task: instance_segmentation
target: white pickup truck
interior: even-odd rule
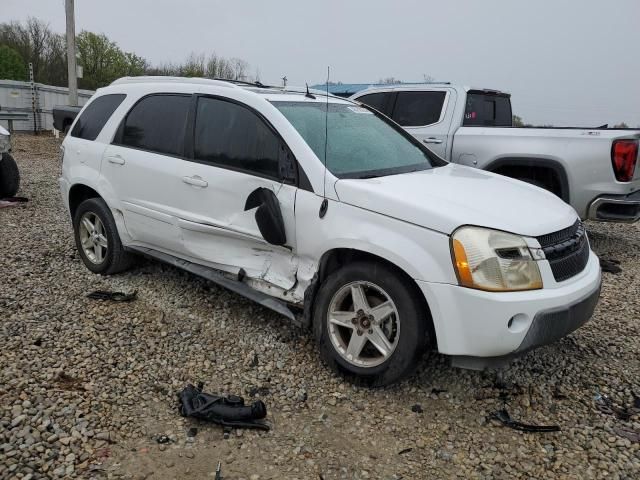
[[[552,192],[574,207],[581,218],[602,221],[632,222],[640,219],[640,168],[636,168],[638,157],[640,129],[576,128],[536,128],[512,126],[512,112],[509,94],[493,90],[481,90],[444,84],[424,84],[372,87],[358,92],[350,98],[375,108],[394,120],[438,155],[451,162],[483,169],[528,182]]]

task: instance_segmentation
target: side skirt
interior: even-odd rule
[[[146,257],[166,263],[206,279],[258,303],[263,306],[272,310],[286,317],[297,325],[301,325],[302,323],[284,302],[256,290],[241,281],[229,278],[219,271],[215,269],[197,264],[150,248],[137,247],[125,247],[125,249],[134,253],[142,255]]]

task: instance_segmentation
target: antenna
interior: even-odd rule
[[[328,208],[328,201],[326,197],[326,184],[327,162],[328,136],[328,120],[329,98],[329,90],[330,68],[328,65],[327,68],[326,93],[325,125],[325,137],[324,160],[323,190],[323,196],[324,198],[321,205],[319,213],[320,218],[324,217]]]

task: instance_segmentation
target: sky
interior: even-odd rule
[[[299,0],[242,1],[196,0],[76,0],[76,31],[87,30],[106,34],[124,50],[139,54],[154,64],[183,61],[192,52],[242,58],[250,63],[252,75],[258,72],[262,83],[279,84],[285,75],[289,85],[325,83],[328,65],[331,70],[331,80],[347,83],[366,83],[389,77],[410,81],[421,81],[425,74],[439,81],[511,92],[514,112],[529,123],[569,126],[594,126],[624,122],[634,127],[640,126],[640,0],[533,0],[435,0],[327,0],[318,3]],[[64,0],[0,0],[0,22],[36,17],[48,23],[54,31],[65,32]]]

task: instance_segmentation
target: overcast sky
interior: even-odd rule
[[[262,82],[280,84],[280,78],[286,74],[290,85],[324,83],[327,65],[331,65],[332,81],[364,83],[391,76],[407,81],[420,81],[425,74],[442,81],[511,91],[514,111],[528,122],[593,126],[624,121],[632,126],[640,126],[640,0],[561,0],[457,0],[447,1],[415,0],[322,1],[286,0],[257,1],[179,0],[76,0],[76,28],[106,34],[124,50],[132,51],[154,63],[182,61],[192,52],[216,52],[222,56],[244,58],[251,66],[252,73],[259,71]],[[65,32],[64,0],[0,0],[0,21],[23,20],[32,15],[48,22],[55,31]]]

